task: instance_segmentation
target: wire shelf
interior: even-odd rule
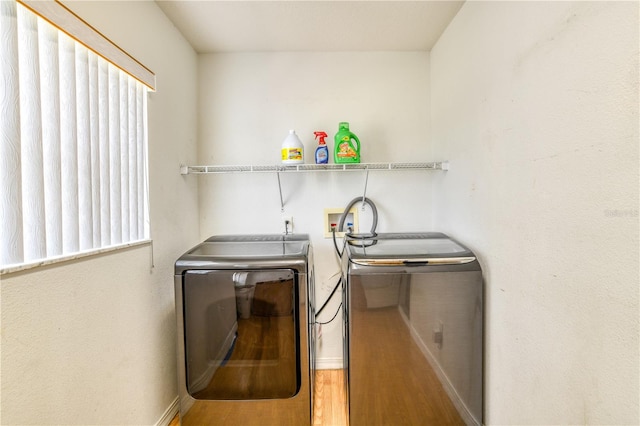
[[[428,170],[448,170],[449,166],[447,161],[441,162],[390,163],[363,163],[341,164],[308,164],[286,165],[213,165],[191,166],[181,166],[180,169],[182,175],[195,174],[238,173],[267,173],[294,172],[359,171]]]

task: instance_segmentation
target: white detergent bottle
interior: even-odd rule
[[[303,145],[294,130],[290,130],[288,135],[282,143],[281,156],[283,164],[300,164],[304,163],[303,149]]]

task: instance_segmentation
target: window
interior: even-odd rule
[[[47,260],[149,240],[149,219],[148,215],[146,103],[148,88],[156,82],[150,83],[133,72],[124,71],[127,65],[105,59],[111,50],[122,55],[120,50],[56,1],[25,1],[26,6],[12,1],[0,0],[0,268],[5,272]],[[41,7],[50,7],[81,23],[80,29],[109,48],[94,50],[85,46],[97,43],[76,41],[82,34],[60,30],[66,26],[58,21],[53,25],[32,11]],[[130,57],[134,68],[142,66]]]

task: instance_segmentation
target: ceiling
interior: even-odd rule
[[[238,52],[309,51],[429,51],[463,4],[463,1],[407,1],[403,0],[381,1],[353,1],[331,0],[302,1],[288,0],[275,1],[261,0],[255,1],[233,0],[228,1],[212,0],[155,0],[159,6],[198,53]]]

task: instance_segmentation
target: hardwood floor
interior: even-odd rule
[[[304,411],[295,408],[294,404],[305,403],[303,399],[296,401],[288,399],[295,391],[296,382],[295,371],[295,347],[294,324],[291,315],[271,316],[260,316],[252,315],[249,319],[238,319],[238,336],[232,356],[217,370],[208,386],[197,393],[197,397],[203,399],[217,399],[223,397],[230,397],[240,399],[273,398],[255,402],[252,406],[252,413],[238,426],[274,424],[274,419],[278,418],[279,426],[297,426],[304,421],[293,415]],[[313,426],[346,426],[346,421],[343,376],[342,370],[317,370],[316,375]],[[187,423],[192,424],[199,424],[198,418],[204,416],[211,422],[209,414],[202,414],[204,407],[197,402],[189,412]],[[214,423],[234,425],[229,423],[225,412],[230,405],[223,402],[218,409],[219,417]],[[175,416],[169,426],[179,426],[179,417]],[[288,418],[286,412],[292,413]]]
[[[343,379],[344,381],[343,370],[318,370],[317,373],[314,400],[314,411],[313,426],[347,426],[345,406],[346,408]],[[427,407],[425,407],[424,415],[419,419],[407,419],[397,418],[398,422],[388,423],[382,424],[426,424],[463,424],[462,419],[455,413],[448,413],[445,418],[434,422],[434,418],[427,413]],[[371,413],[380,412],[385,403],[377,399]],[[177,415],[168,426],[179,426],[179,416]],[[298,426],[296,425],[281,425],[284,426]],[[375,408],[375,404],[379,404],[379,407]],[[442,386],[438,385],[437,390]],[[375,422],[371,424],[381,424]]]
[[[208,386],[195,394],[196,399],[241,399],[288,398],[295,394],[297,386],[294,323],[292,315],[278,316],[254,316],[247,319],[238,319],[238,337],[236,341],[232,356],[221,366],[217,370]]]
[[[316,377],[316,385],[314,399],[314,413],[313,426],[347,426],[346,413],[346,406],[343,379],[343,370],[318,370]]]
[[[411,336],[397,308],[393,306],[388,308],[352,310],[352,331],[350,385],[350,420],[352,425],[360,426],[377,425],[409,425],[413,426],[444,425],[465,425],[463,420],[448,396],[435,373]]]
[[[346,420],[345,405],[343,386],[343,374],[342,370],[318,370],[317,375],[314,404],[314,413],[313,426],[347,426]],[[179,426],[179,417],[177,414],[168,426]]]
[[[351,316],[352,335],[350,364],[351,368],[351,424],[355,426],[384,425],[465,425],[428,362],[413,339],[396,306],[368,308],[362,291],[354,286]],[[239,334],[245,336],[236,349],[237,357],[232,357],[226,366],[220,368],[210,387],[201,392],[206,399],[230,393],[240,398],[257,391],[267,394],[275,389],[286,389],[290,379],[282,372],[281,380],[274,380],[273,368],[282,371],[277,362],[293,362],[291,346],[293,327],[290,315],[239,321]],[[316,374],[312,426],[347,426],[346,400],[343,370],[318,370]],[[306,402],[282,395],[279,399],[256,401],[239,426],[253,425],[260,426],[277,421],[278,426],[297,426],[308,421],[303,417],[293,417],[295,412],[304,412],[289,404]],[[188,424],[199,424],[198,419],[211,419],[212,405],[219,401],[210,401],[207,409],[194,406],[187,415]],[[223,402],[213,408],[219,418],[215,423],[232,425],[229,418],[237,418],[237,414],[228,416],[230,403]],[[245,360],[262,359],[261,363],[254,365]],[[240,382],[251,383],[251,388],[239,387]],[[177,416],[169,426],[179,425]],[[262,376],[261,371],[265,369],[271,373]]]
[[[352,376],[351,424],[357,426],[382,425],[464,425],[464,422],[451,402],[434,372],[412,339],[395,307],[370,310],[356,308],[352,312],[352,324],[355,335],[361,340],[353,343],[351,356]],[[315,384],[313,426],[347,426],[347,420],[343,370],[317,370]],[[255,411],[256,415],[250,418],[254,425],[269,424],[264,419],[274,418],[276,411],[286,409],[278,405],[282,400],[273,400]],[[281,426],[298,426],[300,419],[282,421]],[[179,426],[177,416],[169,426]]]
[[[180,422],[179,421],[179,414],[176,414],[176,415],[169,424],[168,426],[179,426]]]

